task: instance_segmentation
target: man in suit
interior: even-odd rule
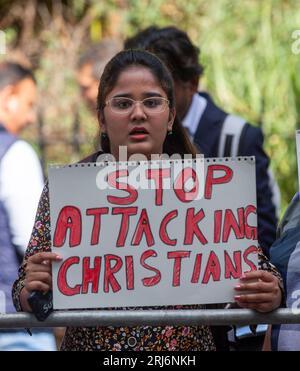
[[[100,42],[92,46],[83,53],[80,58],[77,67],[77,81],[80,87],[81,95],[86,103],[88,107],[95,116],[97,113],[96,108],[96,104],[98,92],[99,81],[104,68],[107,63],[115,54],[121,50],[121,45],[117,40],[111,39],[105,39]]]
[[[248,124],[243,119],[229,115],[215,104],[209,94],[198,91],[199,79],[203,72],[203,68],[199,62],[199,49],[191,41],[186,33],[174,27],[159,28],[155,26],[151,26],[125,41],[125,49],[142,48],[154,53],[167,65],[171,72],[174,80],[176,101],[176,111],[188,133],[205,157],[240,156],[256,156],[257,202],[258,226],[258,237],[259,243],[266,255],[268,255],[268,249],[275,240],[277,220],[274,199],[274,192],[272,188],[269,168],[269,160],[263,149],[263,135],[261,129]],[[231,129],[224,135],[224,129],[230,123]],[[233,128],[234,135],[230,135]]]
[[[1,62],[0,67],[0,312],[9,313],[16,313],[11,295],[12,286],[17,276],[19,265],[19,259],[23,259],[35,220],[35,216],[44,181],[40,162],[33,148],[19,137],[23,129],[32,124],[36,121],[37,88],[35,79],[32,71],[18,64],[9,62]],[[0,333],[0,351],[15,350],[19,351],[56,350],[55,338],[50,330],[42,329],[34,330],[32,338],[23,330],[13,329],[2,329]]]

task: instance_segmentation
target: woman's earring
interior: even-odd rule
[[[108,137],[106,133],[104,132],[101,133],[101,138],[103,139],[107,139]]]
[[[173,134],[172,130],[168,131],[167,135],[169,136]]]

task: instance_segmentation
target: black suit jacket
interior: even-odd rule
[[[269,159],[263,149],[263,142],[264,138],[261,129],[253,126],[247,123],[242,130],[239,147],[238,156],[255,156],[256,160],[257,205],[258,227],[258,240],[260,245],[267,256],[269,248],[275,240],[277,223],[276,212],[275,206],[272,201],[273,194],[270,185],[270,181],[268,173]],[[218,149],[221,131],[225,119],[228,114],[218,107],[214,103],[210,96],[205,93],[198,93],[207,100],[207,105],[199,122],[194,138],[195,143],[205,157],[218,157]]]

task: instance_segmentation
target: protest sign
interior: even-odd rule
[[[54,309],[148,306],[218,303],[233,301],[235,283],[244,271],[255,270],[257,265],[257,236],[255,158],[251,157],[228,159],[209,159],[156,161],[137,163],[107,163],[83,164],[61,167],[50,167],[49,174],[52,244],[52,251],[63,257],[63,261],[53,264]]]

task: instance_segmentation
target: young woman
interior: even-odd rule
[[[126,146],[128,155],[141,154],[149,158],[153,154],[159,156],[164,153],[171,155],[175,153],[182,154],[189,153],[195,156],[196,152],[175,115],[175,106],[172,79],[168,71],[157,57],[145,51],[130,50],[118,53],[107,65],[101,78],[98,97],[99,121],[102,133],[102,147],[105,153],[111,153],[117,160],[119,156],[119,146]],[[206,326],[182,326],[152,327],[148,326],[130,327],[119,328],[105,327],[83,328],[68,328],[62,346],[62,350],[211,350],[215,348],[210,328]],[[51,250],[49,196],[46,184],[40,201],[35,225],[25,258],[20,270],[19,277],[13,288],[13,296],[17,310],[32,311],[26,299],[32,291],[37,290],[46,292],[52,288],[51,262],[61,260]],[[281,292],[276,272],[269,273],[273,269],[261,255],[260,264],[263,270],[246,274],[236,288],[237,291],[242,290],[244,294],[235,296],[237,303],[242,307],[256,309],[260,311],[270,311],[278,307],[281,301]],[[96,161],[99,152],[83,160],[87,162]],[[182,308],[202,308],[199,306],[182,306]],[[146,310],[152,308],[141,308]],[[253,283],[254,278],[257,282]]]

